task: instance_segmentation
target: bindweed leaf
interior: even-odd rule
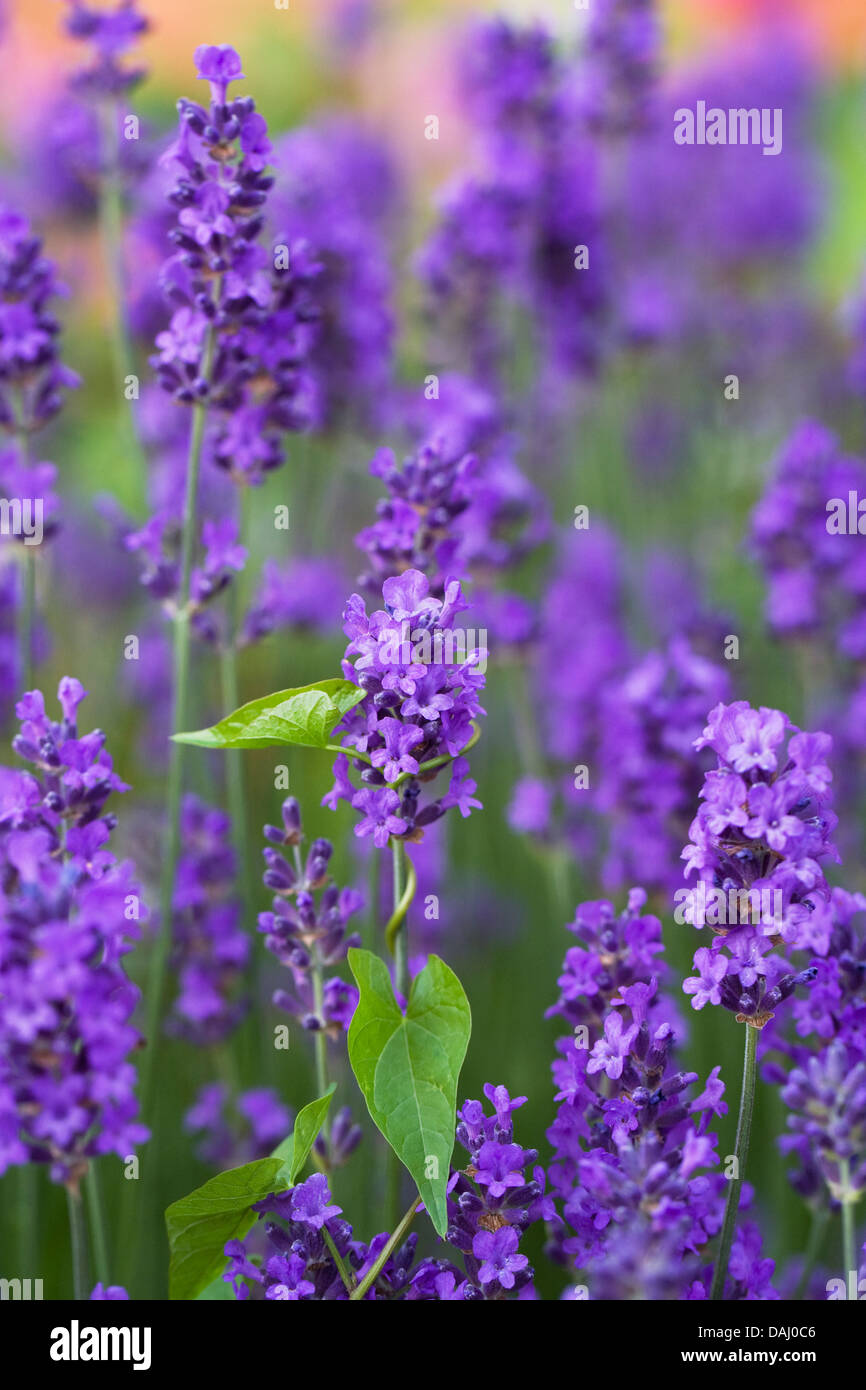
[[[254,1221],[253,1205],[281,1187],[277,1180],[284,1165],[279,1158],[265,1158],[219,1174],[191,1193],[168,1207],[165,1216],[170,1252],[169,1279],[169,1296],[171,1300],[194,1300],[221,1273],[225,1263],[224,1246],[228,1240],[244,1238]]]
[[[290,745],[325,748],[334,729],[347,712],[364,698],[364,691],[344,679],[334,677],[305,687],[280,691],[248,703],[210,728],[192,732],[181,732],[173,735],[174,741],[211,749],[256,748]]]
[[[405,1017],[395,1000],[387,967],[376,955],[351,947],[347,957],[361,993],[348,1035],[349,1059],[373,1120],[409,1171],[438,1233],[444,1236],[447,1228],[446,1191],[455,1130],[457,1086],[471,1031],[470,1006],[458,978],[440,958],[431,954],[423,971],[413,980]]]
[[[280,1175],[280,1188],[294,1186],[306,1163],[316,1138],[326,1118],[337,1084],[332,1082],[325,1094],[304,1107],[297,1115],[293,1132],[274,1151],[271,1157],[283,1159],[283,1166]]]
[[[324,1095],[303,1108],[298,1114],[294,1130],[270,1156],[220,1174],[167,1208],[165,1218],[170,1250],[169,1295],[171,1300],[213,1299],[221,1297],[212,1287],[225,1266],[224,1246],[230,1240],[244,1238],[254,1221],[253,1205],[271,1194],[294,1186],[328,1112],[336,1086],[334,1082]]]

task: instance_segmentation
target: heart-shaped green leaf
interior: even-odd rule
[[[364,698],[364,691],[344,679],[333,678],[304,687],[276,692],[248,703],[209,728],[193,732],[180,732],[173,735],[174,741],[211,749],[254,748],[291,745],[322,748],[326,747],[334,729],[348,711]]]
[[[316,1138],[326,1118],[337,1084],[332,1082],[324,1095],[305,1106],[297,1115],[293,1132],[274,1151],[271,1157],[283,1159],[283,1168],[280,1174],[280,1185],[287,1188],[294,1186],[309,1156]]]
[[[167,1208],[165,1215],[170,1252],[169,1281],[170,1300],[193,1300],[220,1274],[225,1264],[224,1245],[231,1239],[243,1239],[254,1222],[253,1205],[283,1186],[277,1181],[284,1164],[279,1158],[266,1158],[220,1174]]]
[[[471,1015],[468,1001],[458,978],[441,959],[433,954],[413,982],[405,1016],[397,1005],[385,963],[368,951],[352,948],[347,955],[361,994],[348,1034],[349,1059],[373,1120],[411,1174],[438,1234],[444,1235],[447,1228],[446,1191],[454,1140],[457,1086],[471,1031]]]
[[[313,1144],[328,1111],[336,1087],[334,1082],[323,1096],[304,1107],[297,1116],[294,1131],[278,1147],[271,1156],[219,1174],[188,1195],[169,1206],[165,1215],[170,1250],[169,1295],[171,1300],[195,1300],[220,1276],[225,1264],[224,1246],[231,1239],[243,1239],[255,1220],[252,1206],[274,1192],[281,1192],[294,1185],[309,1156]]]

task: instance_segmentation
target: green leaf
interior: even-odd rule
[[[243,748],[250,749],[289,745],[326,748],[334,729],[348,711],[364,698],[364,691],[344,679],[334,677],[305,687],[280,691],[250,702],[207,729],[173,734],[174,741],[212,749]]]
[[[231,1239],[243,1239],[255,1220],[252,1206],[274,1192],[281,1192],[294,1185],[309,1156],[312,1146],[328,1112],[337,1084],[332,1083],[325,1095],[305,1106],[297,1116],[294,1130],[270,1156],[220,1174],[169,1207],[165,1215],[170,1250],[169,1295],[171,1300],[193,1300],[203,1296],[209,1299],[221,1297],[212,1288],[225,1266],[224,1245]]]
[[[218,1277],[206,1286],[196,1297],[196,1301],[235,1301],[235,1297],[231,1288],[222,1278]]]
[[[284,1167],[280,1159],[269,1157],[220,1174],[167,1208],[165,1215],[170,1252],[169,1281],[170,1300],[193,1300],[221,1273],[225,1265],[224,1246],[228,1240],[244,1238],[253,1223],[252,1206],[275,1190],[282,1190],[277,1178]]]
[[[405,1017],[398,1007],[385,963],[368,951],[351,947],[347,958],[360,990],[360,999],[348,1033],[349,1059],[373,1120],[412,1176],[438,1234],[444,1235],[447,1228],[446,1191],[455,1130],[457,1086],[471,1031],[471,1015],[468,1001],[458,978],[440,958],[431,954],[423,971],[413,981]]]
[[[271,1157],[283,1159],[283,1167],[280,1174],[280,1185],[286,1187],[294,1186],[308,1158],[316,1138],[326,1118],[337,1084],[332,1082],[324,1095],[305,1106],[297,1115],[293,1132],[274,1151]]]

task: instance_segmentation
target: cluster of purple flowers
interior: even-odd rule
[[[816,637],[833,640],[847,657],[857,662],[866,659],[866,566],[857,528],[848,532],[848,494],[866,495],[866,464],[843,453],[837,438],[817,421],[806,421],[798,426],[783,447],[775,463],[772,477],[752,516],[751,545],[763,569],[767,585],[766,617],[772,629],[782,637]],[[835,498],[844,500],[845,530],[831,529],[830,505]]]
[[[486,1115],[482,1102],[469,1099],[458,1113],[456,1139],[470,1157],[466,1167],[453,1173],[448,1188],[448,1243],[462,1255],[463,1270],[449,1261],[431,1259],[423,1260],[413,1276],[409,1298],[437,1301],[499,1301],[515,1295],[532,1298],[533,1271],[527,1256],[519,1250],[521,1237],[530,1224],[553,1215],[552,1202],[544,1197],[545,1171],[537,1162],[537,1150],[525,1150],[514,1141],[513,1111],[525,1104],[526,1097],[511,1098],[504,1085],[484,1085],[484,1093],[492,1107],[492,1115]]]
[[[319,270],[302,242],[268,248],[259,240],[264,224],[263,206],[274,179],[265,172],[271,151],[266,124],[251,98],[228,99],[227,86],[243,77],[240,58],[232,47],[200,46],[195,56],[198,75],[211,84],[210,108],[188,100],[180,101],[180,134],[163,158],[178,174],[170,199],[177,209],[177,224],[170,236],[177,249],[162,270],[162,287],[174,310],[169,327],[157,336],[154,362],[162,387],[182,403],[208,402],[214,411],[213,457],[240,482],[255,484],[282,462],[282,433],[307,426],[305,362],[317,313],[309,290]]]
[[[137,11],[135,0],[119,0],[114,9],[96,7],[79,0],[66,0],[68,10],[65,20],[65,31],[77,41],[90,46],[92,53],[88,65],[75,74],[72,84],[74,88],[99,97],[116,97],[131,90],[144,76],[145,69],[126,65],[125,59],[128,52],[149,29],[149,20]]]
[[[205,520],[202,525],[200,564],[193,569],[190,576],[189,617],[193,630],[200,639],[212,642],[219,640],[222,630],[219,613],[210,606],[233,585],[235,575],[244,569],[248,551],[239,543],[237,523],[230,518]],[[171,614],[176,611],[181,583],[181,527],[177,518],[167,509],[151,517],[140,529],[128,531],[123,540],[126,549],[139,555],[142,563],[141,582],[151,595]]]
[[[714,1115],[725,1115],[724,1086],[715,1067],[700,1094],[689,1100],[686,1093],[699,1077],[676,1066],[675,1045],[680,1028],[670,1002],[658,989],[663,976],[661,922],[644,911],[646,892],[633,889],[625,912],[618,915],[609,901],[580,904],[571,929],[582,943],[567,950],[558,1000],[548,1012],[566,1018],[574,1032],[557,1044],[561,1057],[553,1065],[559,1111],[548,1136],[555,1152],[549,1171],[552,1195],[562,1201],[562,1217],[552,1225],[551,1255],[585,1273],[592,1299],[703,1299],[710,1281],[703,1250],[721,1227],[725,1180],[718,1170],[717,1137],[708,1129]],[[748,1224],[737,1232],[727,1298],[774,1298],[768,1282],[774,1263],[760,1258],[760,1237]],[[566,1296],[580,1297],[579,1285]]]
[[[299,805],[295,798],[287,798],[282,805],[282,827],[265,826],[265,835],[272,846],[263,851],[265,861],[264,886],[274,894],[272,909],[259,915],[258,930],[264,934],[266,946],[292,975],[292,989],[279,988],[273,1001],[311,1031],[337,1037],[347,1030],[357,1003],[358,991],[336,975],[321,981],[322,968],[332,968],[345,960],[350,947],[361,945],[359,933],[347,931],[350,920],[363,904],[363,897],[353,888],[339,888],[330,882],[329,865],[334,846],[325,839],[313,839],[305,860],[300,849],[303,838]],[[292,850],[292,863],[285,858],[284,849]]]
[[[385,608],[368,615],[364,601],[357,593],[349,600],[344,615],[344,631],[350,639],[343,665],[344,676],[365,691],[365,698],[343,719],[335,734],[351,752],[337,756],[334,786],[323,801],[334,810],[340,800],[348,800],[361,817],[355,828],[356,836],[372,835],[376,848],[385,849],[390,838],[419,840],[425,828],[454,806],[464,818],[479,806],[465,751],[473,738],[473,724],[484,712],[477,698],[486,680],[479,667],[486,653],[467,647],[466,634],[455,627],[456,616],[468,607],[458,580],[446,580],[443,599],[432,597],[427,576],[412,568],[381,586]],[[450,784],[446,793],[422,803],[423,790],[444,766],[451,766]],[[363,785],[357,790],[349,778],[350,757]]]
[[[590,125],[604,134],[617,135],[642,130],[650,121],[650,105],[655,91],[662,36],[656,0],[602,0],[593,6],[585,44],[587,78],[582,98]]]
[[[820,1206],[829,1196],[834,1202],[858,1200],[866,1187],[866,1053],[863,1024],[866,995],[866,943],[862,915],[866,908],[866,897],[835,886],[827,896],[814,901],[810,927],[810,944],[815,980],[806,994],[792,1002],[793,1031],[780,1028],[778,1018],[766,1030],[768,1053],[763,1070],[764,1080],[781,1086],[781,1096],[789,1110],[786,1135],[779,1140],[782,1151],[797,1159],[797,1167],[789,1173],[792,1183],[807,1202]]]
[[[448,1243],[463,1256],[463,1270],[449,1260],[428,1257],[414,1265],[418,1236],[414,1232],[385,1261],[366,1294],[367,1300],[448,1301],[500,1300],[517,1295],[532,1296],[532,1272],[527,1256],[519,1251],[520,1237],[530,1223],[552,1213],[543,1196],[544,1170],[536,1164],[531,1179],[525,1173],[538,1155],[514,1143],[512,1113],[526,1098],[511,1099],[505,1087],[486,1085],[484,1090],[493,1107],[493,1115],[485,1115],[481,1101],[467,1101],[459,1113],[457,1137],[469,1156],[467,1168],[450,1176]],[[245,1241],[231,1240],[224,1249],[229,1261],[223,1276],[240,1300],[255,1297],[281,1301],[346,1301],[350,1295],[324,1232],[337,1251],[349,1278],[359,1284],[383,1252],[389,1233],[378,1234],[367,1244],[357,1240],[340,1207],[333,1203],[326,1175],[317,1173],[290,1190],[270,1196],[253,1208],[263,1219],[267,1248],[263,1256],[256,1253],[256,1231]]]
[[[745,701],[716,705],[695,748],[710,747],[717,756],[717,767],[706,774],[700,806],[683,853],[688,875],[696,874],[698,887],[687,896],[684,917],[698,927],[708,924],[716,934],[711,947],[700,947],[695,956],[696,974],[683,985],[696,1009],[719,1003],[755,1027],[763,1027],[779,1004],[816,975],[814,966],[798,971],[774,948],[780,944],[786,952],[810,950],[820,925],[815,922],[815,903],[830,895],[822,861],[839,859],[830,837],[836,825],[829,789],[832,775],[826,761],[832,741],[826,733],[801,733],[782,712],[768,708],[754,709]]]
[[[126,1158],[149,1134],[137,1119],[136,1072],[128,1057],[141,1041],[130,1020],[139,994],[124,972],[123,959],[141,933],[138,924],[144,911],[131,862],[118,862],[106,847],[116,818],[105,806],[112,793],[129,790],[115,773],[101,731],[78,735],[77,710],[86,693],[76,679],[63,678],[58,693],[62,714],[58,722],[48,717],[40,691],[27,692],[16,706],[21,728],[12,746],[33,770],[3,770],[0,845],[2,856],[2,927],[0,931],[0,1169],[33,1161],[50,1165],[52,1179],[76,1190],[91,1158],[111,1152]]]
[[[356,542],[368,560],[362,583],[367,593],[378,596],[383,580],[412,567],[426,573],[435,596],[441,596],[446,577],[475,578],[486,587],[472,602],[484,612],[497,611],[495,597],[486,591],[494,576],[512,568],[547,539],[550,529],[546,503],[515,462],[515,442],[504,429],[502,413],[491,393],[456,375],[440,379],[437,399],[408,421],[413,434],[421,441],[400,464],[391,449],[380,449],[370,463],[370,473],[384,483],[388,496],[378,503],[376,521],[357,535]],[[505,641],[511,640],[506,612],[494,630]],[[506,594],[506,606],[526,603]]]
[[[58,279],[54,264],[44,255],[41,239],[34,235],[25,218],[9,208],[0,211],[0,427],[23,439],[51,419],[61,409],[64,391],[79,385],[79,377],[60,361],[58,346],[60,327],[51,303],[68,292]]]
[[[363,582],[366,590],[378,595],[384,580],[409,568],[422,571],[428,576],[434,594],[440,595],[446,574],[454,573],[458,543],[454,524],[470,505],[473,495],[473,479],[478,467],[478,457],[470,452],[453,457],[440,440],[423,445],[399,466],[391,449],[379,450],[369,465],[371,474],[381,480],[389,495],[377,505],[377,521],[357,534],[357,544],[366,555],[369,568]]]

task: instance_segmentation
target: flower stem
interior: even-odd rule
[[[90,1293],[86,1221],[80,1192],[67,1188],[67,1201],[72,1259],[74,1295],[75,1301],[87,1301]]]
[[[409,1230],[420,1203],[420,1199],[416,1194],[410,1207],[379,1254],[376,1260],[361,1282],[349,1297],[354,1301],[363,1299],[380,1272],[387,1260],[398,1247]]]
[[[96,1275],[98,1280],[106,1285],[110,1282],[111,1265],[108,1244],[107,1227],[100,1175],[96,1160],[91,1160],[85,1179],[85,1184]]]
[[[714,1271],[711,1290],[711,1299],[715,1301],[723,1300],[725,1283],[748,1153],[757,1079],[757,1065],[756,1061],[758,1029],[746,1023],[743,1080],[735,1143],[736,1175],[729,1183],[719,1249]]]
[[[237,877],[239,882],[244,929],[254,930],[254,906],[252,900],[243,755],[240,749],[229,749],[225,753],[228,799],[233,831],[233,837],[237,858]],[[220,651],[221,699],[228,714],[239,706],[236,638],[230,637]]]
[[[394,839],[392,843],[393,885],[393,911],[385,930],[386,945],[395,960],[396,988],[406,998],[408,989],[407,938],[404,923],[417,887],[417,876],[414,866],[405,851],[402,841]],[[403,885],[403,867],[408,865],[408,873],[405,889]]]
[[[310,955],[310,973],[313,990],[315,1014],[324,1022],[324,985],[323,970],[317,941],[312,941]],[[327,1032],[322,1028],[315,1031],[314,1036],[317,1093],[318,1097],[324,1096],[329,1084],[328,1073]],[[296,872],[300,882],[303,872],[300,846],[296,844],[294,848],[294,856]],[[322,1133],[327,1144],[329,1137],[329,1126],[327,1115],[322,1125]]]
[[[347,1291],[351,1296],[355,1287],[354,1279],[351,1272],[347,1267],[334,1242],[333,1238],[324,1224],[322,1231],[325,1242],[340,1274],[342,1280]]]
[[[150,963],[147,985],[147,1043],[142,1066],[141,1094],[142,1110],[146,1118],[150,1108],[159,1042],[166,971],[172,936],[172,913],[176,874],[180,850],[180,816],[183,745],[172,741],[167,782],[167,839],[161,884],[159,928]],[[188,727],[190,632],[189,604],[198,484],[207,408],[205,402],[193,406],[184,507],[180,582],[174,621],[173,666],[173,731],[181,731]],[[209,379],[214,350],[214,331],[212,325],[208,332],[201,375]]]
[[[393,911],[385,932],[387,946],[394,959],[395,989],[404,999],[408,997],[408,947],[405,920],[417,883],[414,867],[406,854],[402,841],[392,837],[393,895]],[[386,1202],[387,1224],[393,1227],[399,1210],[402,1164],[396,1153],[389,1147],[386,1174]],[[403,873],[405,863],[409,868],[408,880],[404,890]]]

